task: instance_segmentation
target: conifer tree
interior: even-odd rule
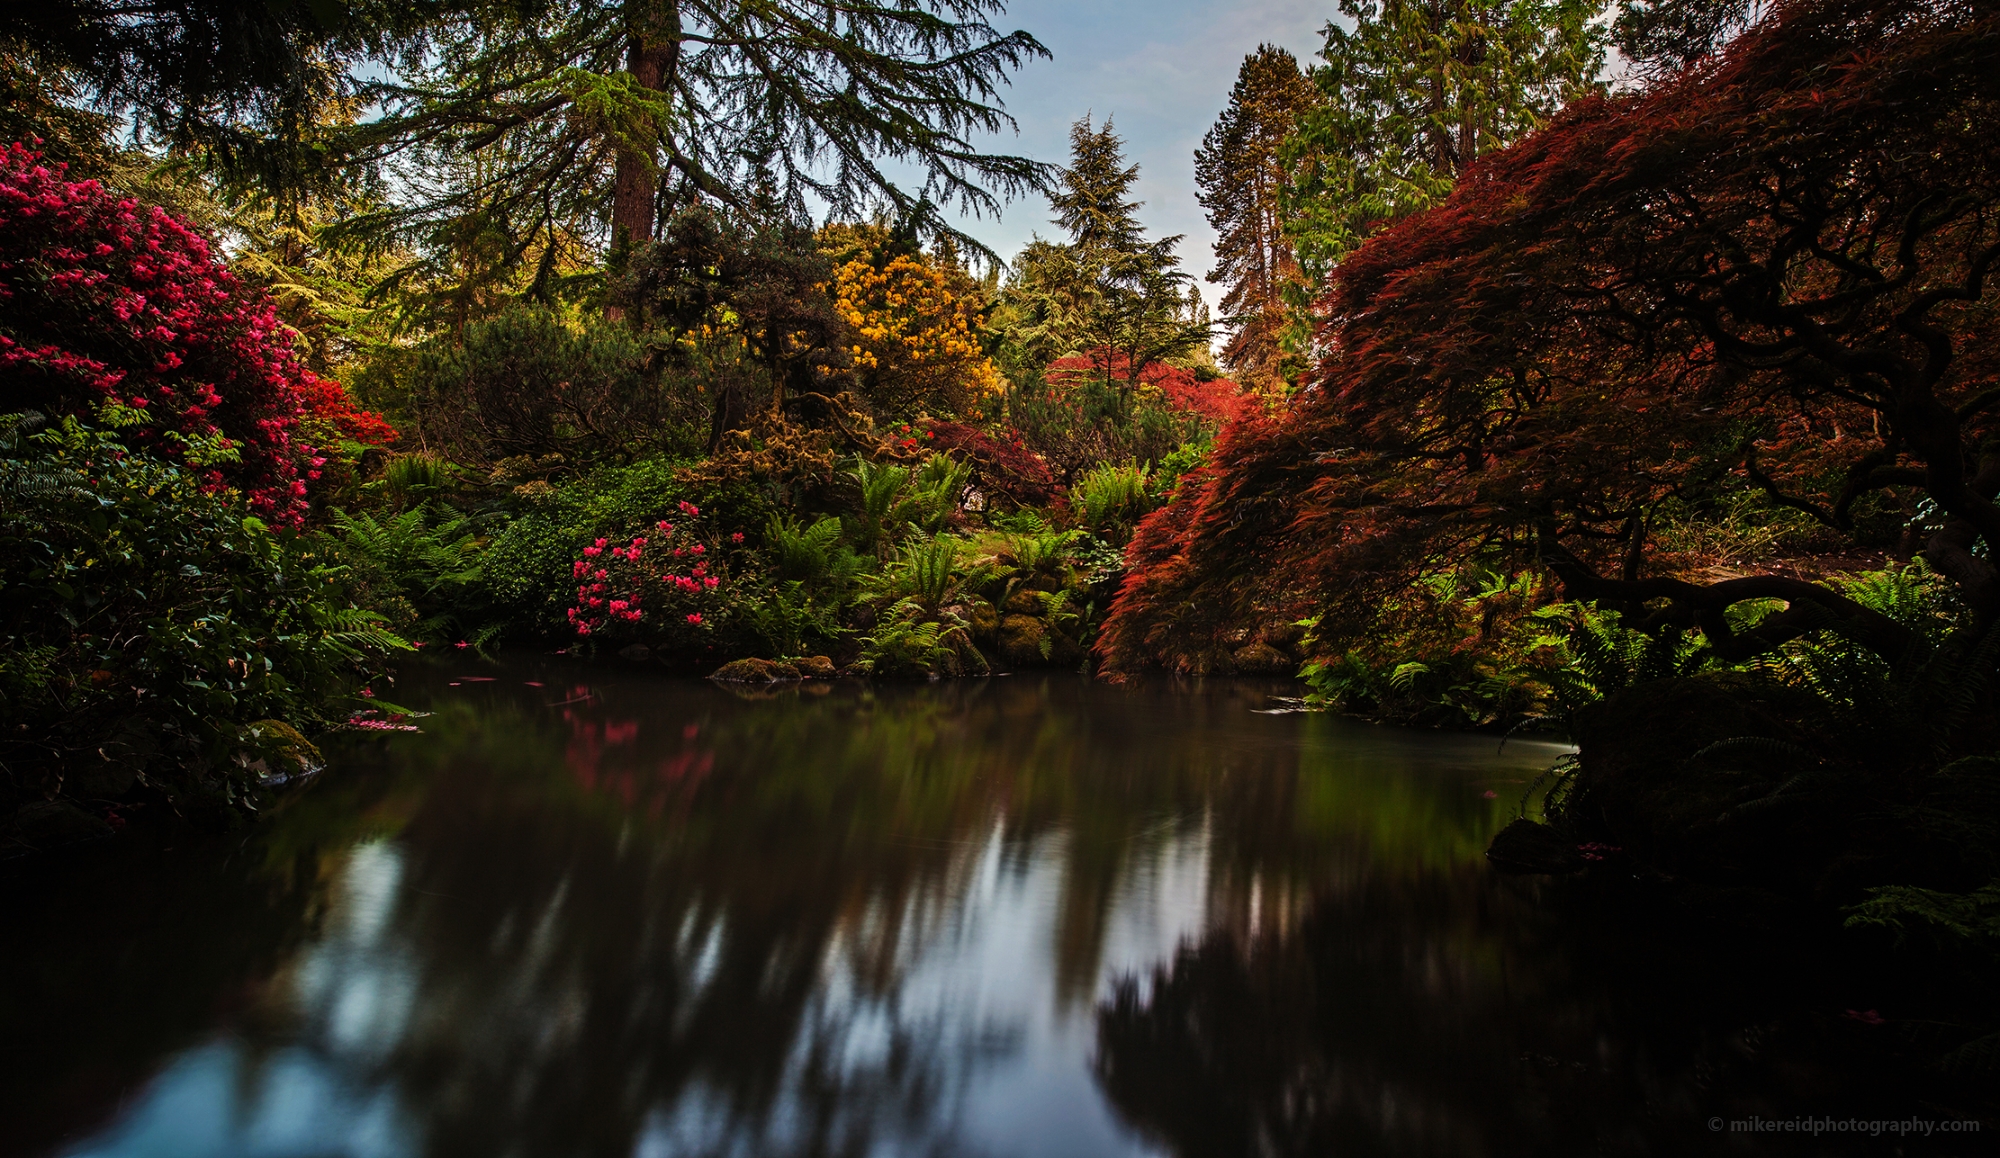
[[[370,92],[386,113],[345,135],[343,157],[351,165],[402,172],[414,197],[398,210],[354,223],[355,230],[399,233],[444,253],[448,236],[489,234],[503,253],[518,254],[580,232],[614,254],[654,239],[661,221],[694,203],[718,204],[749,217],[803,219],[815,206],[835,217],[916,217],[923,232],[986,251],[956,229],[943,210],[997,211],[1002,198],[1042,187],[1048,168],[1026,158],[984,153],[972,136],[1012,126],[998,98],[1010,70],[1047,51],[1026,32],[999,33],[985,19],[1003,8],[999,0],[554,0],[462,0],[455,12],[403,46],[400,71]],[[883,165],[897,161],[921,173],[921,188],[906,188]],[[449,181],[431,180],[445,161],[459,161]]]
[[[1286,148],[1285,212],[1309,286],[1320,287],[1333,267],[1380,226],[1444,200],[1467,165],[1538,127],[1568,102],[1597,88],[1607,34],[1593,22],[1603,5],[1597,0],[1340,0],[1340,10],[1355,26],[1327,25],[1322,60],[1310,73],[1324,100],[1307,112]],[[1294,295],[1294,305],[1302,309],[1311,292]]]
[[[1731,38],[1745,29],[1763,6],[1756,0],[1620,0],[1612,34],[1621,53],[1630,63],[1635,74],[1643,80],[1658,81],[1719,51]]]
[[[1290,51],[1265,44],[1244,59],[1228,105],[1204,138],[1195,158],[1199,197],[1217,234],[1215,267],[1207,280],[1227,287],[1221,306],[1235,330],[1222,356],[1229,368],[1254,379],[1278,374],[1285,288],[1301,281],[1296,253],[1285,230],[1279,202],[1284,179],[1279,150],[1304,113],[1318,102],[1318,90],[1308,81]]]
[[[1097,128],[1088,116],[1071,126],[1072,163],[1061,171],[1050,197],[1057,224],[1071,235],[1068,244],[1035,239],[1015,262],[1014,277],[1002,298],[1003,324],[1016,351],[1003,353],[1001,361],[1036,379],[1056,357],[1090,354],[1107,384],[1115,376],[1126,394],[1136,388],[1145,366],[1207,344],[1211,328],[1207,320],[1188,306],[1189,276],[1179,268],[1179,234],[1148,241],[1135,213],[1143,204],[1129,198],[1139,170],[1125,161],[1123,144],[1110,118]]]
[[[1138,250],[1143,230],[1135,217],[1140,202],[1126,200],[1139,173],[1138,165],[1125,165],[1122,139],[1116,135],[1113,119],[1108,117],[1101,128],[1093,128],[1089,115],[1071,125],[1071,164],[1061,173],[1057,186],[1050,196],[1056,223],[1071,235],[1071,243],[1080,249],[1111,255]]]

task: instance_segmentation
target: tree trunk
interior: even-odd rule
[[[661,126],[650,126],[642,151],[634,147],[635,142],[618,141],[610,219],[612,249],[615,254],[652,241],[655,231],[658,188],[658,154],[655,139]],[[662,36],[654,20],[634,29],[628,51],[628,68],[636,85],[659,92],[669,86],[679,47],[677,11]],[[625,310],[618,305],[607,306],[606,317],[613,321],[624,320]]]
[[[650,144],[642,154],[627,142],[621,142],[617,151],[611,219],[613,246],[637,245],[652,240],[655,222],[655,205],[657,193],[657,154]],[[660,88],[671,52],[670,45],[635,36],[630,49],[629,68],[637,84],[652,91]]]

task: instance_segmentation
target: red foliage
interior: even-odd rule
[[[297,525],[307,511],[306,487],[323,461],[297,437],[298,421],[308,405],[363,434],[378,436],[387,429],[377,416],[356,414],[333,383],[319,383],[295,356],[288,334],[267,298],[243,286],[216,260],[206,241],[168,213],[113,194],[94,181],[74,182],[38,163],[38,155],[14,144],[0,163],[0,365],[10,409],[37,408],[53,413],[86,414],[97,404],[114,403],[142,410],[157,421],[132,431],[134,439],[161,454],[178,455],[181,445],[167,435],[224,437],[241,458],[208,471],[209,482],[241,488],[253,512],[274,523]]]
[[[1751,486],[1839,531],[1853,531],[1855,504],[1875,494],[1902,511],[1928,496],[1946,515],[1925,552],[1986,615],[2000,614],[2000,574],[1971,548],[2000,540],[2000,448],[1992,448],[2000,327],[1988,273],[2000,259],[2000,140],[1989,128],[2000,99],[2000,17],[1990,5],[1911,5],[1893,0],[1791,0],[1737,40],[1724,57],[1641,94],[1579,102],[1547,129],[1475,165],[1444,205],[1383,232],[1344,263],[1323,305],[1322,360],[1308,389],[1280,420],[1241,419],[1220,439],[1209,477],[1143,540],[1103,638],[1112,665],[1204,666],[1229,614],[1314,610],[1358,623],[1419,572],[1479,553],[1519,566],[1548,565],[1570,593],[1701,628],[1720,651],[1754,651],[1829,622],[1880,651],[1898,647],[1899,630],[1823,588],[1772,574],[1705,585],[1647,573],[1647,520],[1668,496],[1695,501]],[[1736,601],[1764,596],[1791,604],[1746,640],[1730,631],[1722,613]]]
[[[1142,519],[1125,554],[1126,574],[1095,645],[1110,672],[1159,665],[1190,673],[1228,671],[1229,656],[1243,641],[1244,627],[1299,619],[1313,610],[1313,592],[1260,577],[1260,569],[1272,563],[1276,545],[1264,534],[1267,494],[1279,492],[1304,451],[1285,418],[1269,415],[1260,408],[1249,408],[1219,433],[1208,463],[1182,477],[1170,502]]]
[[[1242,386],[1226,378],[1201,379],[1194,371],[1150,361],[1142,367],[1137,378],[1140,385],[1159,389],[1173,409],[1221,422],[1233,418],[1244,396]],[[1110,378],[1121,382],[1126,380],[1129,360],[1123,352],[1105,348],[1087,354],[1058,359],[1050,365],[1046,376],[1051,383],[1060,386],[1081,378]]]
[[[326,424],[333,428],[341,438],[368,446],[385,447],[393,445],[400,437],[398,431],[379,413],[357,409],[350,397],[339,383],[307,372],[303,381],[304,416]]]
[[[1017,433],[1003,441],[969,425],[954,422],[932,421],[926,427],[932,445],[940,452],[953,452],[973,466],[981,489],[990,495],[1004,498],[1018,505],[1045,505],[1054,494],[1055,482],[1046,462],[1023,444]]]

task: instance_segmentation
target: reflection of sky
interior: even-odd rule
[[[1010,850],[997,819],[981,840],[969,841],[931,893],[920,892],[897,914],[872,905],[828,944],[818,967],[819,989],[794,1045],[777,1106],[751,1124],[726,1093],[695,1080],[672,1104],[655,1107],[633,1152],[648,1157],[808,1152],[818,1122],[797,1103],[815,1067],[851,1077],[854,1090],[896,1064],[893,1054],[914,1040],[941,1084],[930,1119],[898,1122],[899,1109],[858,1098],[833,1125],[880,1155],[934,1153],[942,1143],[963,1154],[1105,1155],[1145,1149],[1106,1106],[1088,1072],[1094,1037],[1093,1001],[1064,997],[1053,964],[1068,872],[1068,838],[1057,830]],[[420,963],[398,908],[406,890],[403,852],[395,843],[375,842],[354,848],[337,880],[325,932],[284,973],[273,997],[291,1026],[282,1045],[264,1052],[227,1033],[173,1059],[113,1126],[70,1153],[70,1158],[384,1156],[421,1153],[426,1147],[385,1066],[424,1013]],[[1209,843],[1205,824],[1169,824],[1136,842],[1108,914],[1094,989],[1101,993],[1116,976],[1145,970],[1204,929]],[[728,920],[681,928],[674,940],[682,974],[699,990],[711,978]],[[900,948],[892,983],[885,992],[856,973],[861,940],[892,935]],[[519,968],[533,975],[544,956],[533,943],[560,934],[561,893],[537,919]],[[547,1012],[525,1004],[494,1016],[531,1021]]]
[[[355,1158],[386,1158],[417,1153],[391,1091],[357,1088],[343,1080],[340,1070],[306,1049],[290,1049],[253,1060],[244,1044],[224,1039],[183,1053],[160,1074],[129,1113],[111,1129],[70,1153],[78,1157],[125,1156],[152,1158],[286,1158],[333,1154]]]
[[[326,936],[301,955],[287,995],[304,1022],[298,1045],[260,1056],[242,1041],[226,1036],[181,1055],[156,1079],[127,1114],[107,1132],[71,1152],[76,1158],[267,1158],[314,1155],[381,1158],[419,1152],[393,1091],[371,1076],[405,1029],[416,992],[416,974],[406,949],[395,940],[392,921],[403,874],[400,851],[379,841],[354,848],[342,873]]]

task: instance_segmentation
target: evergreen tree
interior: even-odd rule
[[[1658,81],[1719,51],[1725,43],[1749,25],[1763,6],[1756,0],[1620,0],[1613,35],[1621,54],[1627,58],[1639,79]]]
[[[998,359],[1018,381],[1038,382],[1051,361],[1065,356],[1088,355],[1107,386],[1114,378],[1123,396],[1136,389],[1145,366],[1167,359],[1184,359],[1208,342],[1212,327],[1198,303],[1190,305],[1191,279],[1179,267],[1180,234],[1148,241],[1135,213],[1143,204],[1129,198],[1139,167],[1125,163],[1123,143],[1109,118],[1100,129],[1087,117],[1073,124],[1071,165],[1062,170],[1050,198],[1057,223],[1071,235],[1068,244],[1035,239],[1016,260],[1014,276],[1002,298],[999,320],[1009,346]]]
[[[106,156],[87,135],[78,104],[125,118],[138,139],[202,160],[232,183],[266,192],[317,185],[327,177],[321,130],[352,116],[357,83],[348,75],[349,65],[422,28],[441,6],[434,0],[169,0],[135,4],[120,0],[50,0],[0,6],[0,54],[18,75],[0,80],[9,107],[0,119],[17,132],[41,120],[58,156],[86,163]],[[34,83],[22,84],[21,67],[31,71]]]
[[[1300,282],[1298,262],[1279,205],[1285,175],[1280,163],[1280,149],[1303,115],[1318,101],[1318,90],[1303,74],[1291,52],[1265,44],[1244,59],[1228,105],[1207,134],[1195,156],[1199,197],[1218,236],[1215,246],[1216,265],[1207,280],[1227,287],[1221,307],[1235,329],[1222,359],[1233,370],[1255,379],[1276,376],[1282,351],[1279,338],[1284,322],[1283,290]]]
[[[488,234],[510,255],[581,232],[616,255],[656,237],[657,223],[695,202],[717,203],[746,216],[803,218],[816,203],[835,217],[916,216],[923,231],[985,250],[956,230],[941,210],[997,211],[1001,198],[1042,186],[1047,168],[1026,158],[981,153],[969,138],[1012,125],[996,98],[1010,70],[1047,51],[1026,32],[1000,33],[985,21],[1000,0],[540,0],[467,0],[458,11],[402,46],[399,75],[368,90],[386,112],[343,137],[348,162],[398,172],[415,196],[397,210],[352,223],[354,230],[401,233],[443,256],[452,235]],[[923,174],[921,189],[905,189],[882,167],[886,160],[910,165]],[[428,179],[446,159],[459,163],[444,181]]]
[[[1138,165],[1125,165],[1122,139],[1116,135],[1112,118],[1107,118],[1101,128],[1093,128],[1089,115],[1071,125],[1071,163],[1061,174],[1056,188],[1050,195],[1056,223],[1071,235],[1072,244],[1082,250],[1112,255],[1138,250],[1143,231],[1135,215],[1142,203],[1126,200],[1139,173]]]
[[[1283,153],[1288,178],[1283,207],[1309,287],[1322,286],[1331,269],[1379,226],[1442,201],[1471,162],[1540,126],[1564,104],[1597,88],[1607,34],[1592,22],[1602,6],[1598,0],[1340,0],[1340,11],[1354,22],[1353,31],[1329,23],[1321,63],[1309,73],[1324,99],[1305,114]],[[1293,305],[1302,312],[1311,291],[1293,293]]]

